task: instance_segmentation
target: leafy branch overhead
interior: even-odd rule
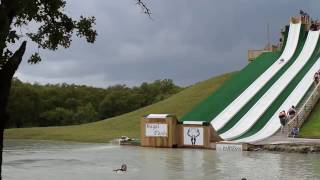
[[[81,16],[77,19],[70,18],[64,11],[65,11],[66,0],[0,0],[0,49],[1,57],[0,66],[3,66],[6,61],[13,53],[8,47],[8,45],[12,45],[22,38],[29,37],[33,42],[37,43],[39,48],[52,50],[56,50],[60,47],[69,48],[72,40],[72,35],[75,34],[76,36],[86,38],[87,42],[92,43],[96,40],[97,32],[92,28],[95,24],[95,17],[87,17]],[[31,56],[28,62],[31,63],[36,63],[41,61],[40,54],[36,53]],[[25,29],[32,29],[34,31],[22,33]],[[20,29],[19,33],[16,31]]]

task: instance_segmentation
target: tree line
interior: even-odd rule
[[[61,126],[59,125],[73,125],[92,122],[112,117],[135,110],[162,100],[182,90],[182,88],[174,84],[171,79],[157,80],[151,83],[144,82],[140,86],[130,87],[123,85],[116,85],[105,88],[98,88],[81,85],[68,84],[64,83],[60,84],[47,84],[45,85],[25,83],[16,78],[12,79],[12,86],[9,99],[8,110],[10,121],[7,122],[6,127],[9,128],[32,127]]]

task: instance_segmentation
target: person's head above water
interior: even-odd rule
[[[121,169],[122,171],[126,171],[127,169],[127,165],[126,164],[122,164]]]

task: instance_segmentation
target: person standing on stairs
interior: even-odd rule
[[[279,115],[280,122],[281,126],[281,132],[285,131],[284,130],[284,129],[286,122],[287,116],[285,110],[284,110],[280,112]]]
[[[289,108],[288,113],[289,119],[293,119],[296,114],[296,110],[294,105],[292,105],[290,109]]]
[[[319,73],[317,71],[314,75],[314,81],[316,85],[319,83]]]

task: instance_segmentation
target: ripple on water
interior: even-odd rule
[[[27,141],[11,141],[5,143],[4,160],[4,178],[10,180],[22,179],[29,180],[35,180],[39,179],[54,180],[58,179],[75,180],[136,179],[150,179],[154,180],[173,179],[191,179],[195,180],[218,179],[233,179],[238,180],[245,176],[248,180],[253,179],[320,179],[320,154],[314,154],[275,153],[263,152],[221,153],[210,150],[178,149],[127,147],[104,144],[65,143],[42,141],[37,142]],[[112,170],[120,167],[122,163],[126,163],[128,167],[128,172],[121,174],[117,174]]]

